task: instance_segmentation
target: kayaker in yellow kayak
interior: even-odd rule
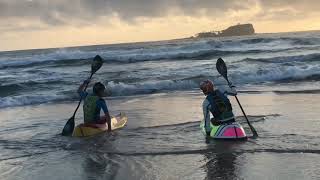
[[[107,106],[106,102],[102,97],[106,96],[106,95],[110,94],[110,92],[107,94],[105,91],[105,86],[100,82],[95,83],[93,87],[93,93],[91,94],[85,91],[85,87],[89,84],[89,80],[87,80],[83,82],[83,84],[78,88],[78,92],[82,99],[84,99],[83,109],[84,115],[84,126],[94,127],[98,128],[101,127],[105,127],[106,123],[108,124],[108,131],[111,131],[111,120],[109,112]],[[100,112],[102,108],[105,115],[104,116],[100,116]]]

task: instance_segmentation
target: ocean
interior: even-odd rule
[[[197,39],[190,39],[78,47],[0,52],[0,175],[3,180],[17,179],[192,179],[320,179],[319,116],[320,80],[320,31],[262,34],[250,36]],[[199,123],[203,119],[201,105],[204,97],[199,89],[199,82],[211,78],[220,89],[227,89],[227,83],[218,73],[214,66],[219,57],[223,58],[228,67],[229,80],[237,87],[239,99],[251,122],[259,134],[259,138],[242,142],[218,141],[206,139],[200,131]],[[64,137],[60,135],[62,128],[71,116],[78,102],[77,88],[90,74],[91,59],[96,55],[100,55],[104,60],[103,66],[93,77],[92,82],[103,82],[112,92],[111,96],[105,98],[112,115],[124,111],[128,116],[128,125],[123,129],[89,138],[80,138]],[[230,97],[238,120],[244,127],[248,135],[252,135],[234,98]],[[76,116],[76,124],[81,123],[83,116],[81,107]],[[92,83],[88,89],[92,89]]]

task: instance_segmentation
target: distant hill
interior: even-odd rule
[[[254,28],[252,24],[240,24],[232,26],[231,26],[226,29],[221,31],[218,31],[202,32],[195,35],[196,38],[216,37],[220,37],[235,36],[251,35],[255,34],[255,32]]]

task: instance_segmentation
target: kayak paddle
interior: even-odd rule
[[[75,123],[75,119],[74,121],[75,115],[81,103],[82,99],[81,97],[78,104],[78,105],[74,112],[72,117],[68,120],[63,129],[62,134],[64,136],[68,136],[72,135],[74,129]],[[103,59],[98,55],[96,55],[93,60],[91,66],[91,74],[89,78],[89,82],[90,81],[94,73],[98,71],[101,67],[103,63]],[[85,90],[86,90],[89,83],[87,83],[84,89]]]
[[[227,70],[226,64],[225,63],[222,58],[217,59],[216,68],[220,75],[222,75],[226,81],[227,81],[230,88],[231,88],[232,85],[228,79]],[[236,95],[235,96],[235,97],[238,103],[245,118],[253,134],[253,135],[254,138],[258,137],[258,134],[254,127],[251,125],[241,105],[239,100],[238,99]]]

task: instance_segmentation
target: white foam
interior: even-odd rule
[[[22,95],[18,96],[14,96],[4,97],[0,97],[0,108],[11,107],[16,106],[20,106],[34,104],[38,104],[50,102],[50,101],[63,100],[67,98],[66,96],[50,95],[52,96],[36,95]]]
[[[198,87],[198,83],[195,82],[191,80],[178,81],[168,80],[164,80],[162,81],[154,81],[139,83],[132,84],[128,84],[121,82],[116,83],[112,81],[108,83],[108,86],[111,90],[113,96],[115,95],[117,96],[126,95],[143,94],[150,93],[167,90],[186,90]]]
[[[254,67],[256,68],[251,67],[249,71],[246,66],[246,70],[238,71],[233,73],[232,75],[232,79],[237,79],[235,80],[239,83],[243,83],[262,82],[269,82],[287,79],[295,80],[303,79],[313,75],[319,75],[320,69],[320,65],[310,65],[283,66],[275,64],[274,64],[262,67]]]

